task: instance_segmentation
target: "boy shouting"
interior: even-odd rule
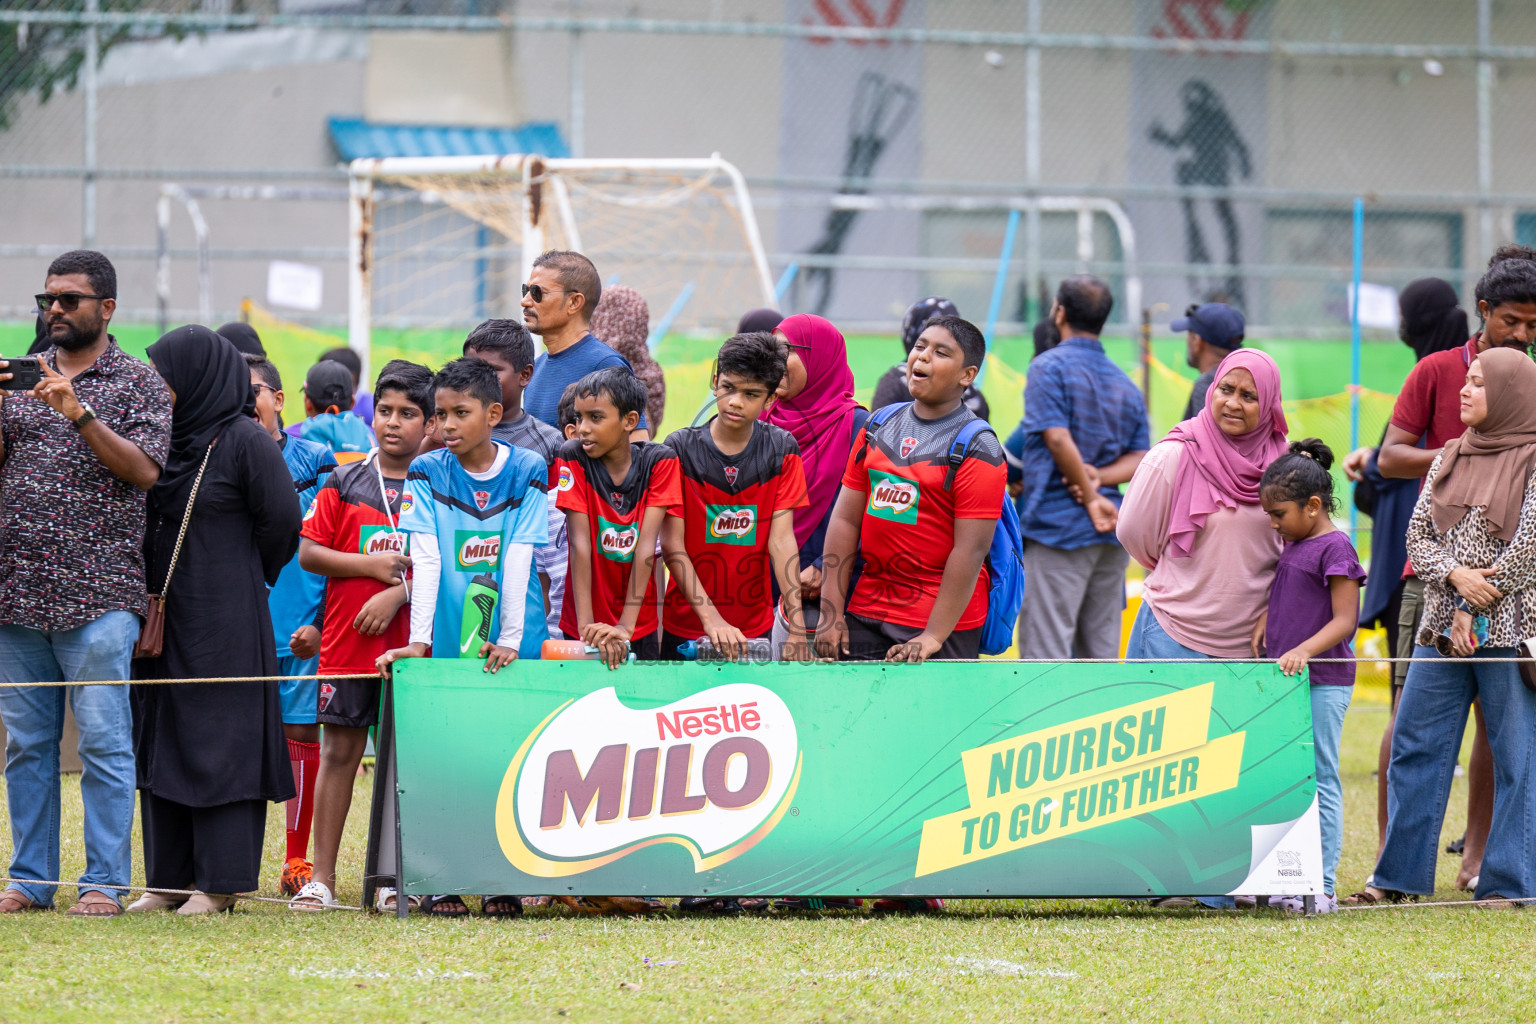
[[[949,450],[963,424],[976,417],[961,403],[967,386],[974,381],[986,352],[984,338],[975,326],[959,317],[941,316],[928,321],[907,360],[908,386],[914,400],[872,430],[861,430],[855,439],[825,542],[823,610],[814,645],[822,657],[921,663],[928,658],[975,659],[988,609],[989,580],[984,565],[1006,489],[1003,450],[991,431],[977,433],[958,468],[950,467]],[[847,592],[855,555],[866,561],[858,586],[849,600]]]

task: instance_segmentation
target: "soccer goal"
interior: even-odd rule
[[[530,155],[361,159],[350,165],[351,219],[349,293],[349,343],[366,362],[371,348],[386,353],[436,352],[477,323],[489,317],[518,317],[522,285],[534,259],[544,250],[579,250],[593,260],[605,284],[623,284],[638,290],[650,304],[653,327],[664,318],[675,331],[728,331],[748,308],[775,304],[773,286],[751,199],[740,171],[717,154],[707,159],[548,159]]]

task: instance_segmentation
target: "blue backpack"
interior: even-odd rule
[[[1001,655],[1014,643],[1014,631],[1023,602],[1025,583],[1022,562],[1022,539],[1016,506],[1005,492],[986,561],[989,574],[988,614],[982,628],[980,652],[986,655]],[[949,490],[971,444],[978,434],[992,429],[985,420],[976,418],[968,421],[961,427],[950,446],[944,487]],[[913,403],[908,402],[886,406],[872,413],[865,425],[866,439],[893,415]]]

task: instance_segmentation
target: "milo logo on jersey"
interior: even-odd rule
[[[393,531],[387,526],[366,526],[359,529],[359,553],[366,555],[389,553],[404,555],[408,554],[408,533]]]
[[[756,543],[757,509],[756,505],[707,505],[706,510],[706,542],[750,546]]]
[[[638,538],[638,524],[616,524],[600,516],[597,520],[598,528],[598,546],[603,556],[614,561],[628,563],[633,561]]]
[[[455,544],[457,568],[461,571],[472,572],[494,571],[498,567],[501,542],[501,532],[455,530]]]
[[[885,520],[907,524],[917,523],[920,489],[916,482],[902,477],[876,470],[869,470],[870,490],[866,510],[868,514]]]

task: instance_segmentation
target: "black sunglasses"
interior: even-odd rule
[[[525,284],[521,286],[522,296],[531,296],[536,304],[542,304],[548,294],[552,291],[536,284]],[[568,292],[564,289],[558,289],[563,294]]]
[[[49,312],[56,301],[64,312],[72,312],[77,310],[82,299],[89,299],[102,300],[109,297],[103,296],[70,292],[57,294],[44,292],[35,295],[35,301],[40,312],[45,313]]]
[[[263,390],[273,392],[275,395],[280,390],[264,383],[252,383],[252,394],[254,398],[259,399],[260,395]]]

